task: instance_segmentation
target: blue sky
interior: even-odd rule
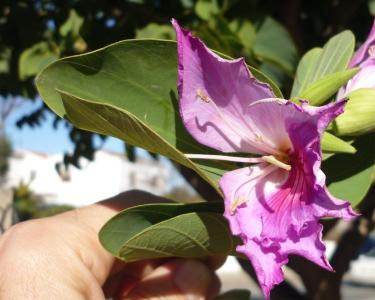
[[[31,128],[26,125],[19,129],[15,124],[18,119],[40,107],[41,103],[40,101],[31,102],[27,100],[22,100],[24,101],[19,108],[13,112],[7,121],[6,126],[6,132],[12,143],[14,149],[21,148],[41,152],[49,153],[68,152],[72,151],[73,146],[68,137],[68,130],[64,127],[62,121],[59,125],[56,131],[52,126],[54,118],[51,112],[46,114],[46,118],[38,128]],[[123,151],[123,144],[120,140],[113,138],[108,138],[104,144],[104,148],[112,151],[121,152]]]

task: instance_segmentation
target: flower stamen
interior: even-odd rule
[[[265,161],[278,167],[286,170],[289,171],[291,170],[291,166],[282,161],[283,160],[279,158],[271,155],[267,156],[263,156],[262,159]]]
[[[211,101],[212,101],[211,98],[204,94],[202,90],[201,89],[197,89],[196,91],[197,97],[198,97],[205,102],[208,103]]]

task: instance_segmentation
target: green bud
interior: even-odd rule
[[[333,127],[334,133],[340,136],[356,136],[361,135],[375,131],[375,89],[371,88],[362,88],[364,89],[359,89],[352,92],[348,95],[348,103],[346,104],[344,113],[337,117],[333,123]]]
[[[326,153],[350,153],[352,154],[356,152],[356,149],[349,143],[339,138],[334,135],[327,132],[324,132],[321,143],[322,151]]]

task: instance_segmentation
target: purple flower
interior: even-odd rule
[[[357,50],[349,64],[349,68],[360,67],[360,71],[351,79],[348,82],[345,87],[343,87],[338,91],[337,99],[341,99],[347,96],[351,92],[361,88],[375,88],[375,22],[374,20],[372,28],[364,44]]]
[[[340,101],[321,107],[313,107],[304,102],[299,106],[289,101],[276,98],[270,87],[254,78],[247,68],[244,59],[228,60],[222,58],[211,51],[199,39],[182,29],[174,19],[172,22],[177,34],[179,63],[178,72],[178,87],[180,99],[180,112],[186,128],[197,141],[212,148],[228,153],[239,152],[259,155],[241,156],[186,154],[190,159],[216,159],[248,163],[248,166],[225,173],[218,183],[225,197],[225,216],[229,222],[232,233],[241,237],[243,245],[238,246],[237,251],[246,255],[252,262],[264,294],[268,298],[272,287],[283,280],[282,266],[287,263],[289,254],[301,255],[328,270],[333,270],[324,255],[325,247],[321,240],[323,228],[318,219],[325,217],[339,217],[350,219],[356,216],[349,203],[335,198],[329,193],[325,185],[325,176],[321,170],[320,137],[326,126],[338,115],[342,112],[346,101]]]

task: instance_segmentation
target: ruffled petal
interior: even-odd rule
[[[300,152],[309,144],[316,140],[317,151],[320,156],[320,137],[329,123],[338,115],[342,113],[346,102],[345,100],[340,101],[320,107],[315,107],[308,105],[307,101],[302,101],[300,106],[290,101],[274,98],[259,100],[249,105],[246,113],[246,117],[252,125],[257,130],[260,140],[274,148],[285,152],[289,150],[294,152],[294,148]]]
[[[269,300],[271,288],[280,283],[284,280],[283,272],[281,267],[287,263],[288,261],[287,257],[280,255],[276,248],[278,246],[264,246],[260,243],[255,240],[250,239],[243,245],[238,247],[237,251],[247,256],[250,260],[257,275],[258,281],[264,295]]]
[[[324,209],[317,204],[321,199],[312,192],[313,188],[309,186],[302,169],[296,167],[289,172],[276,170],[265,176],[252,179],[251,175],[264,173],[270,166],[262,166],[257,169],[251,168],[246,168],[226,173],[220,181],[220,186],[225,196],[225,216],[228,220],[233,234],[240,236],[244,245],[238,246],[237,251],[247,255],[255,269],[260,285],[266,297],[268,297],[271,289],[283,280],[282,266],[288,262],[288,255],[292,254],[301,255],[325,269],[333,271],[325,255],[325,247],[321,240],[322,234],[322,226],[318,222],[321,215],[317,215],[317,207]],[[248,201],[239,206],[234,213],[231,209],[231,203],[235,194],[248,197]],[[334,212],[327,209],[326,215]]]
[[[360,214],[354,211],[351,206],[349,202],[333,197],[325,186],[316,191],[312,191],[315,195],[315,200],[313,204],[315,212],[314,211],[315,215],[319,218],[327,217],[342,218],[345,220],[349,220],[360,215]]]
[[[309,187],[304,177],[303,170],[299,168],[295,168],[288,172],[284,170],[277,169],[271,172],[267,172],[271,166],[264,165],[260,166],[245,168],[226,173],[219,182],[225,197],[225,216],[228,220],[233,234],[241,236],[243,243],[236,250],[248,256],[254,266],[261,288],[267,298],[272,287],[283,280],[282,266],[287,263],[289,254],[299,254],[327,269],[332,270],[324,255],[325,248],[321,241],[321,226],[318,222],[318,218],[314,215],[315,209],[310,205],[314,202],[314,198],[310,198]],[[235,197],[248,197],[246,201],[233,212],[231,204]]]
[[[302,256],[313,262],[323,268],[329,271],[333,271],[325,255],[326,248],[322,240],[322,234],[323,226],[316,221],[311,221],[306,223],[302,231],[298,233],[291,230],[289,232],[289,237],[286,241],[282,242],[280,248],[283,255],[288,255],[293,254]]]
[[[304,102],[300,107],[288,101],[262,100],[249,107],[259,114],[266,111],[273,116],[275,123],[285,131],[291,146],[289,161],[292,167],[289,172],[281,169],[269,169],[274,166],[265,164],[236,170],[224,174],[219,183],[225,198],[225,216],[228,220],[233,234],[240,236],[244,243],[237,250],[247,255],[255,268],[259,282],[265,295],[269,297],[270,289],[283,280],[282,266],[287,263],[288,255],[295,254],[303,256],[325,269],[332,271],[325,254],[325,247],[321,240],[322,234],[322,227],[318,220],[323,217],[341,217],[345,219],[351,219],[357,215],[351,208],[349,203],[332,197],[325,186],[325,175],[320,169],[321,160],[320,143],[320,137],[327,125],[338,115],[342,112],[346,101],[341,101],[321,107],[312,107]],[[275,129],[269,128],[259,119],[257,124],[263,133],[276,136],[277,132],[271,133]],[[242,198],[240,206],[233,210],[233,203]]]
[[[320,139],[322,134],[331,121],[344,111],[346,100],[342,100],[320,107],[314,107],[310,106],[305,102],[302,103],[301,108],[306,114],[304,122],[289,122],[286,129],[293,146],[293,164],[298,165],[302,168],[307,181],[316,190],[323,188],[325,185],[325,176],[323,172],[321,172],[321,150]]]
[[[250,73],[243,59],[227,60],[220,57],[207,48],[198,38],[192,36],[191,33],[181,28],[176,21],[171,20],[177,34],[179,67],[178,72],[178,87],[180,99],[180,112],[185,126],[192,136],[200,143],[224,152],[237,152],[266,153],[257,147],[249,140],[254,140],[255,134],[252,129],[247,123],[245,116],[245,112],[249,104],[260,99],[274,97],[272,90],[267,84],[259,82]]]
[[[351,61],[349,65],[350,68],[357,66],[370,57],[369,48],[375,44],[375,22],[374,20],[372,28],[365,42],[356,52]]]

